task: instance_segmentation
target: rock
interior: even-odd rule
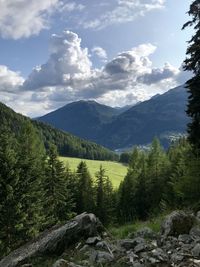
[[[200,257],[200,244],[196,244],[194,248],[192,250],[192,255],[195,257]]]
[[[174,211],[174,212],[167,216],[162,225],[161,230],[162,235],[167,236],[177,236],[181,234],[188,234],[193,226],[195,221],[195,217],[193,215],[186,213],[183,211]]]
[[[119,245],[123,248],[127,250],[129,250],[135,248],[135,246],[139,245],[137,244],[145,243],[145,240],[143,238],[137,237],[138,238],[130,239],[124,239],[119,241]]]
[[[198,211],[196,215],[197,220],[200,221],[200,211]]]
[[[156,235],[149,227],[145,227],[143,228],[142,228],[135,232],[134,235],[136,237],[140,237],[150,239],[152,239],[156,237]]]
[[[28,259],[35,256],[39,256],[57,254],[61,254],[67,246],[74,243],[78,241],[79,238],[93,236],[97,235],[103,228],[101,224],[94,214],[83,213],[82,215],[76,216],[73,220],[69,221],[64,225],[60,227],[54,228],[41,234],[37,239],[32,242],[27,244],[12,252],[7,256],[0,261],[0,267],[15,267],[24,262]]]
[[[161,248],[157,248],[151,251],[152,257],[156,259],[157,260],[159,261],[157,262],[168,262],[169,259],[167,253],[165,253]]]
[[[105,263],[112,262],[114,259],[113,255],[112,255],[109,253],[103,251],[99,251],[93,250],[90,256],[90,261],[94,263]]]
[[[93,237],[89,237],[86,241],[85,243],[88,245],[94,245],[98,242],[101,241],[101,237],[97,236]]]
[[[186,234],[182,235],[179,235],[178,237],[178,241],[184,243],[184,244],[188,244],[192,242],[192,239],[190,235]]]
[[[137,245],[134,247],[134,253],[138,253],[143,252],[149,249],[150,248],[146,245],[148,244],[142,243]]]
[[[200,227],[198,226],[194,226],[190,231],[190,236],[195,239],[200,239]]]
[[[32,267],[34,265],[30,264],[25,264],[21,265],[21,267]]]
[[[63,259],[60,259],[58,260],[54,263],[52,267],[68,267],[68,262]]]

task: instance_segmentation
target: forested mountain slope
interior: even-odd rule
[[[105,160],[113,160],[118,158],[114,153],[103,147],[94,143],[87,141],[73,135],[54,128],[47,124],[29,119],[29,118],[15,112],[4,104],[0,103],[0,128],[8,127],[8,128],[17,135],[20,131],[22,125],[24,121],[30,120],[34,126],[37,130],[46,148],[48,147],[48,143],[50,142],[56,145],[58,149],[60,155],[67,156],[79,157],[83,158]]]

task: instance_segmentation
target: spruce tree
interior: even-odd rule
[[[187,113],[191,118],[191,123],[188,124],[188,128],[189,138],[190,141],[193,145],[195,149],[200,150],[200,92],[200,0],[194,0],[190,6],[188,14],[193,18],[183,25],[183,29],[189,26],[194,28],[195,33],[189,41],[189,46],[186,53],[187,56],[184,62],[184,69],[187,71],[191,71],[195,75],[191,79],[187,81],[186,86],[188,90],[189,94]]]
[[[39,136],[32,125],[29,121],[24,121],[21,130],[19,134],[18,165],[20,172],[19,186],[18,191],[16,195],[21,201],[22,209],[24,213],[24,217],[21,223],[23,227],[20,237],[28,240],[30,238],[36,236],[39,231],[40,230],[45,218],[44,217],[42,199],[43,201],[43,189],[42,185],[45,174],[44,172],[45,168],[45,161],[46,157],[44,148],[39,138]]]
[[[21,221],[24,216],[24,214],[21,208],[21,203],[17,196],[17,192],[19,188],[19,177],[18,159],[17,150],[18,148],[16,140],[12,134],[8,131],[4,129],[0,134],[0,196],[0,257],[8,253],[13,248],[19,244],[18,235],[22,226]]]
[[[109,224],[112,220],[113,222],[114,210],[114,195],[113,188],[108,176],[107,177],[106,172],[104,168],[103,168],[101,164],[99,170],[96,174],[96,214],[99,218],[104,224]]]
[[[67,174],[66,174],[64,165],[58,158],[57,149],[55,145],[50,145],[48,156],[48,160],[46,172],[46,177],[44,183],[45,198],[44,207],[46,211],[47,221],[47,225],[52,225],[58,223],[63,222],[71,217],[72,213],[73,205],[72,197],[68,187]]]
[[[87,167],[87,165],[85,162],[81,161],[78,166],[77,168],[78,184],[77,206],[77,211],[78,213],[87,212],[94,212],[94,205],[95,207],[94,200],[94,195],[93,182]]]

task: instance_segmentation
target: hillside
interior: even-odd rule
[[[43,122],[48,123],[59,129],[72,133],[83,138],[92,140],[96,140],[98,134],[103,124],[112,121],[113,116],[117,115],[122,112],[117,109],[109,107],[105,105],[102,105],[94,101],[79,101],[68,104],[61,108],[37,119]]]
[[[113,148],[118,148],[127,147],[131,146],[135,144],[145,144],[150,143],[155,136],[159,137],[162,141],[166,142],[167,140],[162,140],[166,135],[166,137],[172,133],[186,133],[186,126],[189,120],[185,113],[187,97],[187,93],[184,87],[181,86],[170,90],[162,95],[157,95],[149,100],[141,103],[133,107],[127,111],[121,114],[110,123],[104,126],[101,132],[101,138],[98,142],[108,147]]]
[[[46,148],[48,147],[48,143],[50,142],[56,145],[58,149],[60,155],[67,156],[85,158],[91,159],[108,160],[116,160],[118,157],[114,153],[103,147],[94,143],[80,139],[80,138],[54,128],[47,124],[29,119],[29,118],[15,112],[4,104],[0,103],[0,128],[6,127],[17,134],[18,134],[22,125],[25,120],[30,120],[34,126],[37,130]]]
[[[113,108],[99,104],[93,101],[82,101],[71,103],[66,106],[37,119],[46,122],[60,129],[68,131],[79,136],[96,142],[112,149],[116,149],[130,147],[134,145],[144,145],[150,143],[155,136],[159,137],[163,145],[168,146],[170,141],[169,138],[170,135],[184,134],[186,131],[186,126],[188,122],[188,119],[185,112],[186,106],[187,94],[186,89],[182,86],[170,90],[162,95],[156,95],[147,101],[139,103],[133,107],[117,108]]]

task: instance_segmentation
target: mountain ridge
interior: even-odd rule
[[[189,120],[185,113],[187,97],[187,92],[183,85],[172,89],[161,95],[157,94],[150,99],[133,106],[123,112],[119,112],[119,109],[100,104],[94,101],[79,101],[68,104],[63,107],[37,119],[51,124],[55,127],[70,132],[79,136],[93,141],[112,149],[117,149],[125,147],[129,147],[135,145],[143,145],[151,142],[155,135],[156,136],[161,138],[168,133],[183,134],[186,132],[186,126]]]

